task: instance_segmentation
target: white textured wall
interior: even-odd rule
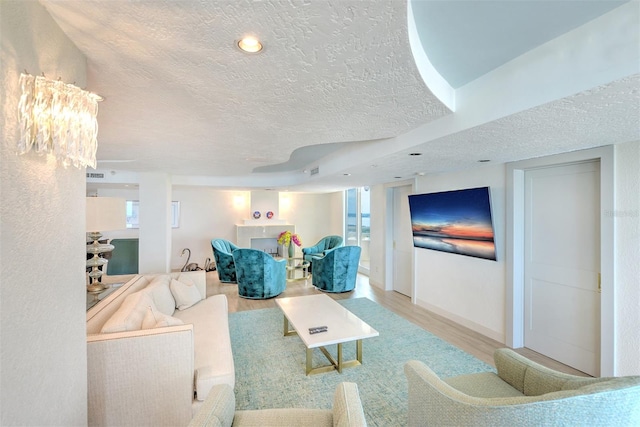
[[[251,218],[251,192],[222,190],[209,187],[193,186],[173,186],[171,200],[180,202],[180,227],[171,230],[171,270],[181,269],[187,258],[180,255],[184,248],[189,248],[192,254],[190,262],[198,263],[202,267],[207,258],[213,258],[210,242],[213,238],[221,238],[236,242],[236,224],[242,224],[243,220]],[[296,226],[296,231],[302,238],[304,246],[315,244],[319,239],[329,234],[342,235],[342,218],[344,217],[341,192],[320,194],[281,192],[280,197],[280,218]],[[117,189],[99,189],[97,195],[107,197],[123,197],[129,200],[138,200],[137,190]],[[138,230],[125,230],[105,233],[106,237],[112,238],[125,237],[139,237]]]
[[[331,232],[329,233],[342,236],[344,234],[345,224],[345,207],[344,192],[340,191],[325,195],[328,197],[329,213],[329,225]]]
[[[494,339],[504,343],[505,325],[505,291],[506,287],[505,268],[505,165],[479,167],[475,169],[453,173],[430,175],[418,178],[416,188],[416,194],[489,186],[491,190],[491,199],[494,229],[498,262],[494,261],[418,248],[414,250],[415,285],[415,296],[417,304],[442,315]]]
[[[171,215],[170,206],[172,199],[172,188],[169,175],[162,173],[140,173],[139,200],[139,273],[143,274],[154,273],[165,273],[171,271],[170,265],[171,250]]]
[[[340,222],[338,218],[344,216],[344,211],[337,212],[336,205],[338,204],[336,197],[342,193],[323,193],[319,194],[305,193],[296,193],[280,192],[280,215],[281,219],[285,219],[291,224],[296,225],[296,232],[302,240],[302,247],[310,246],[315,244],[322,238],[328,235],[342,235],[343,231],[338,226]],[[296,252],[297,256],[301,256],[301,249],[296,247]],[[282,202],[289,198],[289,202]]]
[[[417,193],[483,186],[492,186],[493,217],[498,253],[498,262],[490,261],[420,249],[415,249],[416,293],[418,304],[498,340],[503,342],[504,328],[506,279],[505,271],[505,191],[504,164],[447,174],[425,176],[418,179]],[[615,236],[615,297],[616,311],[615,375],[640,375],[640,276],[640,164],[640,140],[615,146],[615,210],[602,214],[614,216],[616,229]]]
[[[138,188],[122,189],[104,189],[100,188],[97,191],[97,197],[114,197],[123,198],[129,201],[138,201],[139,199]],[[117,230],[105,231],[102,233],[104,239],[127,238],[139,238],[139,229],[124,229],[122,230]],[[95,190],[86,193],[91,197],[89,193],[96,194]]]
[[[369,276],[370,284],[385,289],[386,284],[385,279],[386,266],[385,263],[385,247],[386,219],[387,215],[386,200],[387,188],[383,185],[376,185],[371,187],[370,212],[371,212],[370,243],[369,249],[370,255],[370,271]]]
[[[49,158],[31,154],[16,156],[14,147],[19,137],[17,107],[20,94],[18,83],[19,73],[25,69],[33,75],[42,74],[84,86],[86,78],[86,59],[66,37],[39,3],[34,1],[4,1],[0,3],[2,54],[1,88],[0,199],[0,418],[0,425],[68,426],[87,425],[86,338],[85,319],[86,303],[85,272],[85,172],[72,167],[65,169]]]
[[[275,191],[255,190],[251,192],[251,213],[256,212],[261,212],[261,220],[267,220],[266,213],[270,211],[274,212],[274,217],[271,219],[280,219],[279,208],[279,193]]]
[[[179,256],[184,248],[188,248],[192,251],[191,261],[202,267],[207,257],[213,259],[213,255],[210,241],[215,238],[222,238],[234,242],[236,241],[236,224],[241,224],[243,219],[248,219],[249,206],[249,192],[224,191],[205,187],[179,187],[173,189],[172,199],[181,203],[181,216],[180,227],[172,230],[172,248],[171,265],[172,269],[180,269],[184,264],[187,258]]]
[[[616,338],[615,375],[640,375],[640,141],[636,141],[615,146],[616,169],[615,174],[615,210],[611,213],[604,213],[614,215],[616,229],[615,236],[615,270]]]

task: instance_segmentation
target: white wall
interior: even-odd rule
[[[296,226],[296,233],[302,238],[302,247],[315,245],[320,239],[328,235],[344,235],[341,226],[344,213],[341,200],[342,193],[323,193],[319,194],[282,192],[280,196],[280,217],[287,220],[287,222]],[[301,249],[296,247],[296,256],[302,256]]]
[[[603,214],[613,214],[616,228],[615,235],[615,291],[616,335],[615,340],[616,352],[615,356],[616,370],[615,375],[640,375],[640,140],[615,146],[615,208],[613,212]]]
[[[451,173],[424,176],[417,179],[416,194],[489,186],[491,190],[491,199],[495,239],[498,261],[494,261],[418,248],[414,249],[415,300],[418,305],[449,318],[467,327],[504,343],[505,328],[505,165],[486,165],[475,169]]]
[[[386,269],[385,254],[385,242],[387,210],[386,205],[386,200],[387,188],[383,185],[375,185],[370,188],[371,193],[370,204],[370,241],[369,245],[370,259],[370,269],[369,278],[370,284],[385,290],[386,283],[385,278]]]
[[[143,274],[156,273],[167,273],[171,271],[171,214],[172,188],[169,175],[163,173],[149,172],[140,174],[139,194],[140,198],[139,209],[139,273]]]
[[[196,186],[173,186],[171,200],[180,202],[180,227],[172,229],[171,256],[171,270],[181,269],[186,261],[186,256],[181,256],[182,250],[188,247],[191,251],[191,261],[203,268],[206,258],[214,259],[210,243],[213,238],[222,238],[236,243],[236,225],[251,217],[251,194],[247,191],[220,190],[215,188]],[[282,192],[279,196],[280,202],[280,218],[296,226],[296,231],[302,239],[303,247],[312,245],[325,236],[331,234],[342,235],[343,217],[342,192],[317,194],[305,193]],[[100,197],[122,197],[128,200],[137,200],[137,189],[101,189],[97,190]],[[138,231],[134,229],[128,230],[105,232],[104,236],[110,238],[138,237]],[[297,254],[301,255],[301,249],[297,247]]]
[[[88,192],[87,197],[92,197],[88,194],[99,196],[97,197],[115,197],[122,198],[128,201],[139,201],[138,188],[120,189],[105,189],[101,188],[96,191],[92,191]],[[139,229],[124,229],[120,230],[104,231],[102,234],[105,239],[135,238],[139,238]]]
[[[418,179],[416,193],[422,193],[483,186],[491,186],[493,218],[497,246],[498,262],[420,249],[415,249],[415,288],[417,304],[504,343],[506,302],[505,297],[507,286],[505,255],[506,244],[505,215],[505,165],[498,165],[451,173],[425,176]],[[640,140],[615,146],[614,188],[615,198],[615,210],[602,214],[613,216],[615,224],[615,260],[614,271],[616,336],[614,345],[615,375],[640,375],[640,276],[640,164]],[[376,210],[384,208],[376,196]],[[372,259],[382,259],[377,249],[376,254],[372,253]],[[378,190],[374,187],[374,196]]]
[[[86,59],[66,37],[39,3],[32,1],[1,1],[0,6],[0,38],[2,42],[0,104],[1,113],[0,174],[0,325],[0,425],[76,426],[87,424],[86,332],[85,233],[85,170],[58,165],[51,158],[30,153],[20,156],[15,155],[15,145],[19,138],[17,107],[20,95],[19,73],[25,70],[36,76],[44,72],[47,77],[84,86],[86,81]]]
[[[191,261],[203,268],[206,258],[213,259],[211,240],[215,238],[220,238],[236,242],[236,224],[241,224],[242,220],[249,218],[250,206],[248,192],[218,190],[206,187],[174,187],[172,199],[180,202],[181,210],[180,227],[172,230],[172,252],[171,263],[172,269],[180,269],[186,261],[186,255],[181,258],[181,253],[184,248],[188,248],[192,251]]]
[[[341,191],[332,193],[325,195],[328,199],[329,209],[329,225],[331,232],[326,234],[331,234],[343,236],[345,228],[345,201],[344,192]]]

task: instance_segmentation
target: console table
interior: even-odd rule
[[[94,306],[99,302],[117,289],[125,283],[113,283],[104,285],[108,287],[100,293],[87,293],[87,302],[86,309],[87,311]]]

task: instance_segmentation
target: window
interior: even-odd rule
[[[351,188],[345,192],[345,245],[360,246],[362,249],[359,269],[362,273],[369,274],[369,257],[370,227],[370,194],[369,187]]]
[[[126,213],[127,229],[135,229],[139,228],[139,201],[132,201],[128,200],[126,203]],[[171,222],[172,228],[179,228],[180,212],[180,201],[171,201]]]

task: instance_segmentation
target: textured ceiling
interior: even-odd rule
[[[481,158],[504,162],[639,139],[640,79],[639,68],[565,94],[467,128],[452,126],[448,134],[433,137],[443,121],[461,123],[476,112],[451,112],[427,89],[413,59],[408,33],[407,2],[399,0],[312,0],[264,1],[146,0],[134,1],[40,0],[69,37],[88,58],[88,88],[106,97],[99,110],[99,168],[127,172],[164,171],[189,183],[185,176],[206,180],[213,185],[241,188],[262,187],[297,190],[321,191],[407,179],[419,174],[475,167]],[[463,69],[466,81],[485,73],[483,58],[500,58],[492,66],[519,60],[519,55],[620,4],[616,1],[572,2],[509,0],[471,2],[479,12],[450,14],[463,3],[426,1],[443,15],[428,18],[441,23],[457,15],[456,24],[435,41],[441,51],[457,52],[442,59],[441,70]],[[261,54],[247,55],[235,48],[235,41],[245,34],[257,35],[266,47]],[[623,37],[638,38],[636,27],[640,14],[636,0],[632,18],[625,23]],[[438,30],[434,23],[416,21],[419,35]],[[481,62],[471,65],[465,51],[473,40],[475,59]],[[535,25],[512,25],[535,17],[522,10],[537,10]],[[560,16],[580,4],[587,8],[575,16]],[[414,135],[418,128],[425,132],[408,145],[406,135]],[[508,36],[495,37],[499,24],[510,31]],[[321,164],[320,174],[310,178],[307,170]],[[485,103],[475,101],[472,110],[483,111]],[[541,13],[541,6],[552,6],[555,13]],[[409,157],[411,151],[424,152],[423,156]],[[611,59],[618,54],[611,48]]]
[[[99,159],[136,161],[126,164],[129,170],[161,170],[180,175],[241,175],[250,173],[254,168],[285,163],[294,150],[310,145],[379,139],[397,135],[449,112],[427,89],[413,62],[407,39],[406,3],[399,1],[190,1],[83,1],[42,1],[62,28],[88,57],[90,89],[106,97],[107,101],[100,105]],[[248,55],[239,51],[233,43],[245,34],[256,34],[266,47],[261,54]]]
[[[615,82],[463,131],[403,150],[376,161],[359,165],[348,171],[354,176],[368,176],[373,169],[379,182],[411,179],[422,173],[430,174],[478,167],[478,161],[486,159],[493,164],[526,159],[601,146],[603,141],[631,141],[640,139],[640,75],[633,75]],[[338,176],[326,182],[327,188],[339,186],[343,177]],[[370,185],[377,182],[364,181],[358,185]],[[414,152],[420,152],[422,156],[408,156]]]

